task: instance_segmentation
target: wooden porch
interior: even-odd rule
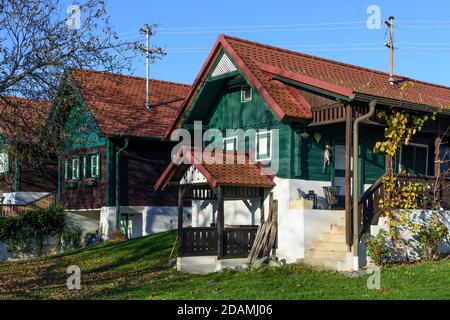
[[[178,237],[179,241],[178,246],[178,256],[183,257],[206,256],[217,256],[218,259],[228,259],[247,258],[252,248],[255,241],[259,225],[224,225],[225,215],[224,206],[226,200],[241,200],[254,199],[258,198],[260,201],[260,218],[261,224],[264,220],[264,201],[265,195],[264,188],[256,187],[228,186],[218,186],[214,189],[208,185],[179,185],[179,194]],[[203,226],[201,227],[183,226],[183,204],[185,200],[201,200],[216,201],[218,206],[216,223],[212,226],[208,227]]]

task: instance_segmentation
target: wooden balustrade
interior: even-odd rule
[[[224,258],[246,258],[248,255],[252,247],[256,237],[258,226],[242,226],[238,227],[224,228]]]
[[[206,256],[217,255],[218,241],[217,227],[187,227],[183,229],[183,238],[181,256]],[[224,228],[224,233],[223,258],[246,258],[251,249],[255,239],[258,226],[238,226],[234,227]]]

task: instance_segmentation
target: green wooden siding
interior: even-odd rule
[[[105,145],[107,139],[101,136],[97,125],[90,112],[84,104],[80,102],[72,106],[64,128],[66,142],[63,147],[64,151],[69,152],[82,149],[98,147]]]

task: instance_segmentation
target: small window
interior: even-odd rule
[[[246,85],[245,85],[241,87],[241,102],[248,102],[252,100],[252,88],[250,86]]]
[[[0,152],[0,174],[2,174],[8,172],[8,166],[9,168],[8,161],[8,153],[6,152]]]
[[[256,160],[259,161],[270,161],[271,159],[272,134],[271,131],[265,131],[263,132],[258,132],[257,135],[257,143],[256,147],[257,149],[256,156]]]
[[[400,151],[400,155],[399,168],[400,172],[404,171],[409,173],[416,174],[426,175],[428,171],[428,146],[414,143],[411,143],[407,145],[402,145]]]
[[[236,136],[234,137],[228,137],[223,139],[224,150],[228,151],[232,151],[237,150],[237,138]]]
[[[84,157],[84,169],[83,174],[84,178],[99,178],[100,176],[100,165],[101,167],[100,160],[100,154],[96,153],[94,154],[90,154]]]
[[[79,180],[80,178],[80,159],[77,157],[65,160],[65,179],[68,180]]]

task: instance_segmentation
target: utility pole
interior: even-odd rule
[[[389,20],[385,21],[385,24],[388,26],[389,30],[390,38],[389,42],[384,45],[389,48],[390,54],[389,74],[389,78],[388,80],[391,85],[395,84],[395,80],[393,76],[393,68],[394,48],[393,38],[394,26],[394,17],[390,15]]]
[[[151,26],[148,24],[146,24],[143,29],[140,30],[144,33],[145,33],[146,37],[146,103],[146,107],[147,111],[150,111],[150,44]]]

